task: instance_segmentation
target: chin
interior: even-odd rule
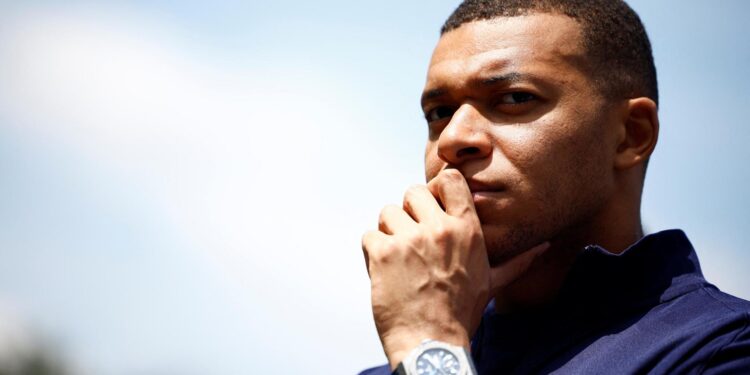
[[[484,225],[483,223],[482,227],[490,265],[493,266],[499,265],[544,241],[536,232],[532,226],[528,225],[521,225],[510,227],[503,225]]]

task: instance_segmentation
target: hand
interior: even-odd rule
[[[365,233],[361,241],[371,282],[373,312],[377,329],[392,368],[396,367],[421,341],[430,338],[469,348],[469,337],[477,328],[489,298],[521,275],[547,246],[538,246],[494,268],[490,267],[480,222],[477,216],[469,187],[460,172],[451,169],[443,171],[425,186],[414,186],[406,192],[402,207],[386,206],[380,214],[379,230]]]

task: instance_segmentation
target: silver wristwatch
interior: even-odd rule
[[[470,356],[466,349],[462,347],[434,340],[426,339],[406,357],[399,365],[396,371],[397,375],[427,375],[431,374],[440,375],[476,375],[476,371]]]

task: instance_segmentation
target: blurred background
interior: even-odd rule
[[[135,374],[350,374],[385,361],[371,318],[368,281],[360,248],[360,234],[374,226],[381,206],[399,202],[406,186],[423,181],[422,150],[426,129],[418,103],[429,57],[442,23],[459,2],[446,0],[357,2],[345,1],[29,1],[0,1],[0,373]],[[651,2],[632,0],[652,39],[660,81],[662,133],[646,182],[643,215],[648,231],[682,227],[695,243],[707,277],[728,292],[750,299],[749,209],[750,157],[750,26],[746,20],[750,4],[744,0]]]

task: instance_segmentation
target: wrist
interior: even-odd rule
[[[394,375],[443,374],[470,375],[476,375],[477,373],[470,354],[468,348],[430,339],[426,339],[410,352],[403,361],[398,364],[393,372]]]
[[[383,347],[391,369],[395,370],[399,364],[405,360],[414,349],[418,347],[426,340],[433,340],[464,348],[470,351],[470,341],[468,335],[462,328],[461,330],[432,330],[428,332],[402,332],[398,334],[387,335],[383,337]]]

